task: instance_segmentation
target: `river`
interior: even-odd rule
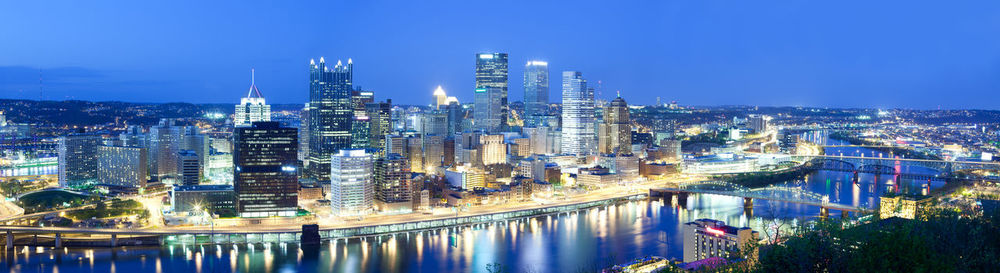
[[[744,212],[742,199],[715,195],[692,195],[684,205],[656,199],[631,202],[605,208],[596,208],[565,214],[465,228],[406,234],[327,242],[317,249],[302,249],[295,244],[252,244],[191,246],[133,247],[53,250],[47,247],[19,247],[13,252],[6,252],[2,267],[14,272],[236,272],[485,272],[488,265],[498,263],[513,272],[591,272],[610,265],[649,255],[680,259],[683,255],[681,231],[683,223],[700,218],[721,219],[732,225],[752,227],[756,230],[763,230],[777,219],[792,224],[812,219],[819,215],[819,207],[757,200],[751,213]],[[928,182],[902,179],[897,186],[892,176],[883,175],[877,182],[874,175],[861,174],[859,184],[852,183],[852,173],[818,171],[801,180],[783,182],[787,185],[796,185],[817,193],[829,195],[832,202],[856,206],[873,207],[878,201],[878,196],[887,190],[913,193],[926,192]],[[827,153],[872,153],[872,150],[853,148],[828,149]],[[944,182],[931,182],[930,187],[940,187]],[[829,144],[840,144],[835,140],[824,140]]]

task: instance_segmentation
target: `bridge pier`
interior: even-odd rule
[[[689,195],[690,194],[685,192],[681,192],[677,194],[678,204],[682,207],[686,207],[687,200]]]
[[[825,207],[821,207],[820,216],[820,217],[824,218],[824,219],[829,217],[829,208]]]
[[[852,180],[854,184],[858,184],[859,182],[859,175],[858,171],[854,171]]]
[[[6,235],[6,249],[11,250],[14,248],[13,241],[14,243],[14,238],[11,230],[7,230]]]
[[[845,220],[848,219],[849,219],[849,211],[848,211],[844,210],[846,211],[841,211],[841,218]]]
[[[753,207],[753,199],[749,197],[744,197],[744,209],[752,209]]]
[[[110,247],[112,247],[112,248],[117,246],[117,234],[111,234],[110,243]]]
[[[61,233],[55,233],[55,248],[62,248],[62,242]]]

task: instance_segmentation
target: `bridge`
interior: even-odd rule
[[[657,196],[671,198],[674,194],[681,200],[685,200],[689,194],[711,194],[744,198],[744,208],[752,209],[754,199],[807,205],[821,207],[821,217],[828,217],[830,209],[841,211],[843,217],[847,217],[849,212],[863,212],[865,208],[834,203],[829,201],[829,197],[805,190],[799,187],[785,186],[771,186],[753,189],[726,182],[716,181],[706,181],[681,185],[676,187],[650,189],[650,196]]]
[[[964,161],[956,161],[886,157],[843,156],[835,155],[790,155],[786,160],[802,164],[807,164],[811,167],[816,169],[849,172],[853,172],[857,180],[857,173],[863,173],[895,175],[897,179],[903,178],[912,179],[943,180],[948,178],[959,179],[975,179],[998,180],[997,176],[970,177],[956,176],[957,172],[972,172],[977,171],[995,174],[1000,173],[1000,163],[990,162]],[[925,169],[927,173],[911,172],[915,168]],[[899,170],[896,166],[907,166],[907,171]]]

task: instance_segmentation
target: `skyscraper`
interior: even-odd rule
[[[137,147],[107,145],[98,147],[99,158],[97,162],[98,168],[97,170],[99,181],[104,184],[133,188],[144,188],[149,178],[148,173],[147,152],[145,148]]]
[[[233,155],[234,171],[234,187],[237,198],[237,210],[241,217],[295,216],[297,209],[298,176],[296,170],[297,130],[293,128],[283,127],[277,122],[257,122],[248,127],[238,127],[234,133]]]
[[[252,68],[251,73],[251,85],[247,95],[245,98],[241,98],[240,104],[236,105],[234,115],[234,126],[238,127],[247,126],[254,122],[271,120],[270,111],[270,106],[266,104],[265,99],[263,98],[261,93],[255,85],[254,78],[254,71]]]
[[[504,115],[500,113],[503,111],[503,99],[499,88],[495,87],[480,87],[475,90],[473,116],[475,129],[490,133],[501,132],[504,122]]]
[[[509,110],[508,101],[508,55],[505,53],[480,53],[476,55],[476,93],[479,93],[481,88],[487,92],[496,93],[491,95],[490,103],[497,103],[499,106],[496,112],[491,111],[488,113],[490,122],[485,126],[494,126],[495,121],[500,121],[496,125],[498,130],[503,130],[507,128],[507,114]],[[479,103],[477,100],[476,104],[478,107]],[[476,120],[477,124],[480,121]]]
[[[147,142],[148,143],[150,167],[151,176],[155,175],[159,181],[163,181],[167,178],[176,177],[177,153],[180,149],[183,136],[184,136],[183,127],[176,125],[174,119],[161,119],[157,125],[150,127]]]
[[[405,211],[412,210],[411,203],[413,199],[411,179],[411,172],[407,159],[399,154],[392,153],[378,159],[375,168],[375,195],[376,203],[380,211]]]
[[[368,214],[373,207],[374,195],[374,186],[372,172],[372,156],[364,150],[358,149],[345,149],[332,156],[331,165],[331,202],[333,214],[339,216],[355,216]]]
[[[391,135],[393,131],[392,114],[392,107],[391,100],[388,99],[384,102],[370,103],[366,105],[366,111],[370,119],[371,124],[369,140],[369,147],[377,148],[376,156],[382,156],[386,153],[384,150],[387,136]]]
[[[631,121],[627,104],[623,98],[617,97],[604,109],[603,122],[599,127],[599,139],[598,144],[600,153],[605,154],[631,154]]]
[[[547,114],[547,107],[549,96],[549,82],[547,62],[539,61],[528,61],[525,67],[524,76],[524,113],[525,127],[536,127],[541,125],[543,116]]]
[[[72,134],[65,136],[59,137],[57,144],[58,162],[58,182],[61,187],[73,187],[93,182],[98,176],[98,149],[102,139],[101,135],[91,134]]]
[[[314,60],[310,60],[310,75],[309,128],[310,138],[307,175],[319,181],[330,181],[330,157],[341,149],[349,149],[352,143],[351,136],[354,108],[351,101],[353,66],[352,62],[349,58],[347,65],[343,65],[339,60],[334,68],[326,67],[325,60],[321,57],[318,64]]]
[[[595,131],[594,124],[594,98],[593,89],[588,89],[586,81],[582,76],[582,73],[575,71],[564,71],[562,74],[562,136],[561,141],[562,145],[561,152],[580,156],[593,154],[596,149]]]
[[[177,167],[177,172],[179,176],[179,182],[184,185],[198,185],[203,175],[199,156],[194,150],[182,150],[178,152]]]
[[[445,92],[441,86],[439,85],[433,92],[433,103],[432,103],[435,108],[435,110],[440,110],[442,106],[446,105],[447,103],[447,96]]]

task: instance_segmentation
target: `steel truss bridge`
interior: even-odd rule
[[[681,185],[676,187],[651,189],[650,196],[671,197],[676,194],[680,199],[686,199],[688,194],[711,194],[744,198],[744,208],[752,208],[754,199],[800,204],[820,207],[822,216],[828,216],[829,210],[837,210],[845,212],[841,215],[847,216],[846,212],[862,212],[865,208],[834,203],[829,201],[829,197],[794,186],[771,186],[752,189],[731,183],[719,181],[706,181],[702,182]]]
[[[806,164],[810,167],[816,169],[838,171],[858,173],[863,173],[895,175],[897,179],[901,178],[912,179],[927,179],[942,180],[947,178],[996,180],[1000,179],[996,174],[1000,172],[1000,164],[992,162],[953,161],[922,159],[890,158],[828,155],[792,155],[787,160],[800,164]],[[994,174],[993,176],[973,177],[961,176],[956,173],[967,173],[976,171]],[[928,173],[918,173],[911,171],[915,168],[926,169]],[[907,166],[905,172],[896,166]]]

